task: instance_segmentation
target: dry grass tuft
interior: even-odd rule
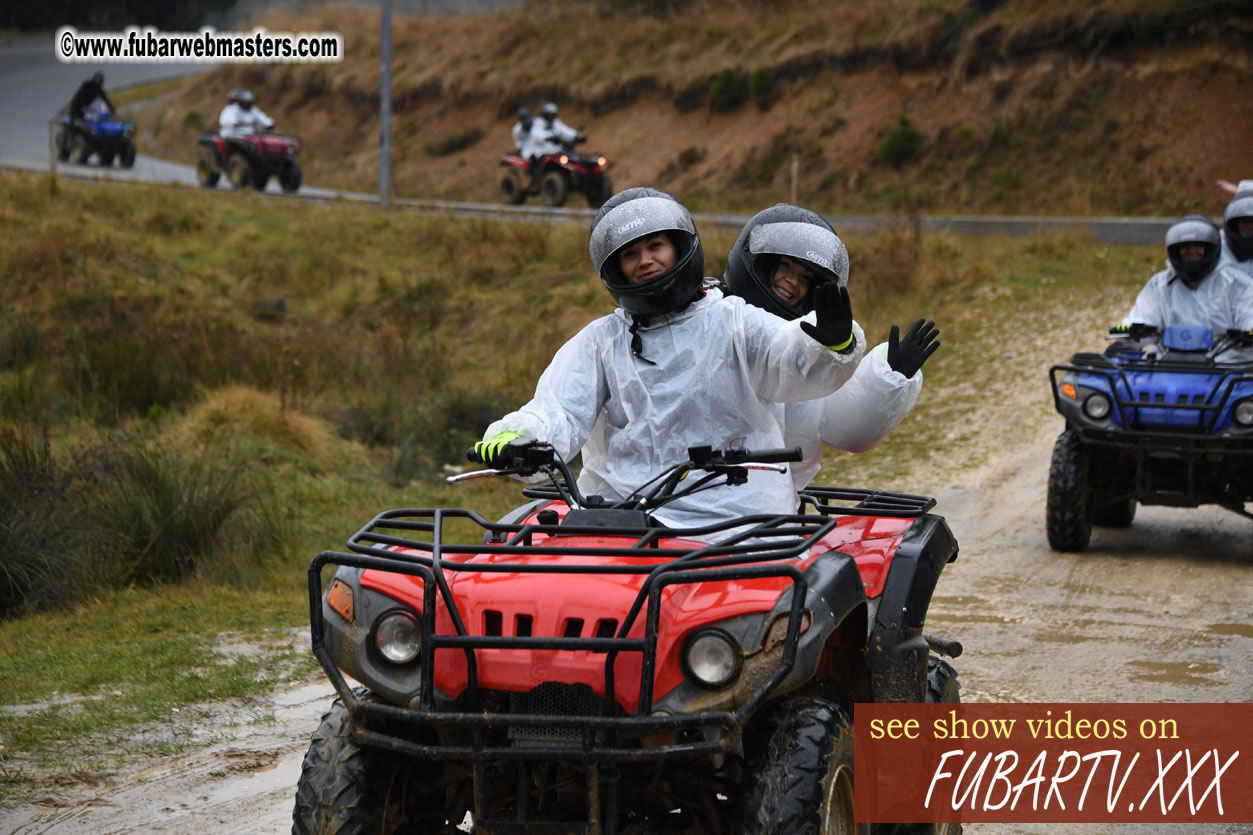
[[[335,440],[333,433],[323,422],[284,406],[279,396],[243,385],[233,385],[209,393],[202,403],[192,409],[168,430],[167,437],[174,444],[184,447],[210,447],[222,439],[237,436],[250,436],[256,441],[273,444],[277,448],[290,450],[313,459],[323,466],[332,463]]]

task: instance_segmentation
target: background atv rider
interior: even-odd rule
[[[523,155],[529,163],[532,182],[532,188],[536,187],[541,172],[539,162],[544,155],[559,153],[565,145],[573,143],[580,138],[580,132],[564,123],[557,117],[558,107],[554,102],[544,102],[539,109],[540,118],[534,121],[529,133],[530,141]]]
[[[530,109],[521,106],[517,112],[518,120],[513,127],[511,133],[517,154],[527,161],[530,168],[531,180],[534,185],[538,157],[534,157],[531,151],[533,141],[532,132],[534,125],[534,119]]]
[[[116,109],[103,89],[104,75],[100,72],[96,72],[88,79],[82,82],[70,101],[68,112],[73,124],[77,128],[84,128],[83,122],[86,117],[87,108],[98,98],[104,102],[110,115],[116,114]]]
[[[220,133],[225,138],[231,140],[241,139],[246,136],[266,131],[273,128],[275,122],[255,105],[253,93],[246,89],[235,89],[228,96],[228,104],[224,107],[219,116]]]
[[[1133,324],[1145,325],[1163,331],[1171,324],[1195,324],[1210,328],[1218,335],[1230,330],[1253,331],[1253,282],[1231,268],[1220,265],[1221,244],[1219,227],[1205,215],[1188,215],[1179,219],[1167,230],[1165,241],[1168,258],[1167,269],[1155,274],[1144,287],[1120,327],[1129,330]],[[1106,350],[1125,350],[1121,342]]]
[[[687,459],[689,446],[772,448],[783,446],[780,402],[821,398],[842,385],[855,371],[865,338],[853,319],[847,290],[832,282],[816,293],[814,321],[787,321],[714,288],[703,287],[703,248],[690,214],[675,198],[657,188],[631,188],[610,198],[598,212],[590,229],[589,254],[602,282],[620,306],[613,312],[588,324],[560,349],[539,380],[532,401],[490,425],[475,450],[488,467],[510,457],[505,445],[548,442],[565,462],[582,452],[583,468],[577,483],[585,495],[598,494],[611,501],[621,500],[661,470]],[[681,526],[721,521],[749,514],[791,514],[796,508],[796,495],[787,472],[750,471],[748,489],[718,487],[667,505],[655,514],[665,524]]]
[[[1230,268],[1239,272],[1246,278],[1253,282],[1253,181],[1241,181],[1242,188],[1236,192],[1225,209],[1222,233],[1222,253],[1219,266]]]
[[[940,346],[936,324],[919,318],[901,340],[897,325],[892,325],[889,340],[866,353],[849,382],[820,400],[783,403],[784,447],[801,446],[804,459],[790,466],[795,490],[807,488],[821,468],[823,442],[854,454],[872,448],[892,431],[917,404],[923,383],[921,366]],[[728,292],[786,320],[813,319],[813,298],[817,287],[831,282],[845,287],[851,274],[847,249],[829,223],[817,213],[798,206],[780,203],[755,215],[740,232],[727,257],[727,267],[723,277]]]

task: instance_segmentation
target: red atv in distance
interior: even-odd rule
[[[197,141],[202,147],[196,167],[198,184],[206,188],[214,188],[223,172],[234,189],[242,189],[250,187],[263,192],[271,177],[276,177],[283,192],[295,193],[302,183],[302,171],[296,159],[302,143],[296,136],[268,133],[252,134],[239,139],[230,139],[214,133],[202,133]]]
[[[546,444],[517,449],[508,469],[467,473],[449,481],[506,473],[546,474],[551,484],[522,490],[532,500],[494,524],[465,509],[413,509],[382,512],[348,541],[349,553],[323,552],[309,568],[312,650],[338,692],[304,758],[294,809],[293,833],[501,833],[810,835],[862,831],[853,819],[852,712],[855,701],[958,701],[956,673],[928,648],[956,657],[961,645],[923,632],[925,615],[941,570],[957,555],[957,542],[927,497],[867,490],[816,488],[804,492],[799,514],[748,516],[698,528],[667,529],[649,515],[668,501],[725,483],[745,484],[748,470],[800,458],[800,449],[763,452],[689,450],[690,460],[663,472],[622,503],[581,495],[569,470]],[[324,590],[323,568],[338,567]],[[960,832],[959,823],[935,831]]]
[[[522,204],[528,196],[538,195],[544,205],[555,207],[562,206],[571,192],[583,193],[591,207],[598,208],[612,195],[612,182],[605,172],[608,164],[606,157],[575,151],[574,146],[587,140],[581,133],[572,142],[566,143],[562,151],[540,156],[538,177],[532,177],[531,164],[517,152],[504,153],[500,158],[500,164],[507,169],[502,176],[498,190],[501,201],[510,205]]]

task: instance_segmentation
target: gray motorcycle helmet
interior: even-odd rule
[[[799,318],[811,310],[813,289],[819,284],[832,281],[844,284],[848,282],[850,264],[847,249],[830,224],[817,213],[795,205],[780,203],[758,213],[743,228],[728,254],[724,281],[730,293],[744,298],[747,302],[788,320]],[[810,291],[798,306],[788,305],[771,289],[770,281],[779,259],[783,254],[799,262],[813,273]]]
[[[550,101],[542,104],[539,110],[540,117],[551,123],[556,117],[558,113],[558,106],[554,103]]]
[[[1238,230],[1238,221],[1243,218],[1253,218],[1253,190],[1245,190],[1237,193],[1229,203],[1224,214],[1224,224],[1228,245],[1236,259],[1243,262],[1253,258],[1253,235],[1241,236]]]
[[[1196,214],[1181,217],[1168,229],[1165,238],[1168,260],[1176,273],[1188,287],[1194,288],[1216,268],[1221,255],[1221,240],[1218,226],[1207,216]],[[1199,261],[1184,261],[1180,255],[1180,246],[1186,243],[1200,243],[1205,245],[1205,254]]]
[[[691,215],[677,199],[663,190],[646,187],[626,189],[607,200],[596,214],[591,225],[589,241],[589,255],[604,284],[626,313],[639,317],[646,317],[681,310],[698,297],[704,269],[703,249]],[[671,269],[643,283],[633,284],[627,281],[618,264],[617,251],[631,242],[661,232],[668,233],[676,249],[676,263]]]
[[[517,112],[517,118],[525,130],[530,130],[533,123],[533,116],[530,110],[525,107],[520,107]]]

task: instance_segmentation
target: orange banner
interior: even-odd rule
[[[871,704],[855,704],[855,814],[858,822],[1147,822],[1253,822],[1253,704]]]

